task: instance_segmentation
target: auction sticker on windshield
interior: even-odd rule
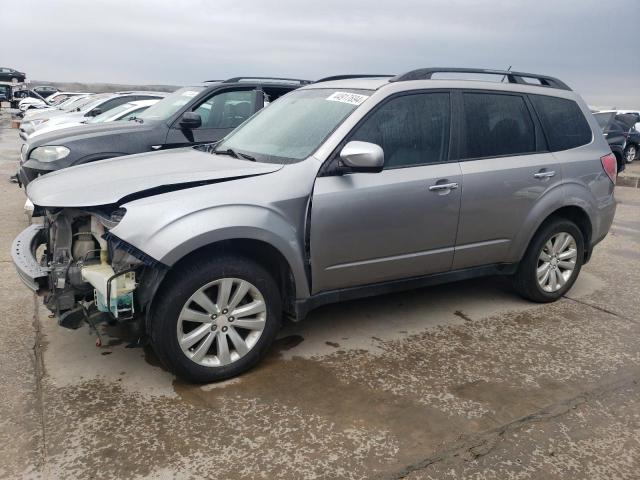
[[[346,92],[341,92],[337,91],[330,95],[326,100],[333,101],[355,105],[359,105],[363,103],[368,97],[367,95],[364,95]]]

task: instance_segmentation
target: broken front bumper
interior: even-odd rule
[[[20,277],[25,285],[35,292],[37,292],[43,287],[47,285],[48,275],[48,268],[41,266],[36,259],[36,251],[38,247],[46,241],[45,228],[41,225],[30,225],[17,236],[13,242],[11,252],[13,262]]]

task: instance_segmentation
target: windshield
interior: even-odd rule
[[[121,105],[100,114],[92,118],[88,123],[100,123],[114,119],[118,118],[122,114],[123,114],[128,110],[134,108],[135,105],[131,103],[126,103]]]
[[[103,104],[105,100],[113,96],[113,94],[109,93],[101,94],[91,96],[87,98],[87,102],[80,105],[76,105],[76,108],[83,112],[92,110],[94,108],[99,106]]]
[[[77,101],[70,104],[63,109],[69,111],[82,110],[90,104],[92,104],[98,100],[104,98],[105,94],[101,95],[92,95],[88,97],[85,97]]]
[[[205,89],[205,87],[185,87],[180,89],[179,89],[165,97],[157,103],[149,108],[137,117],[144,120],[164,120],[168,118],[178,111],[183,106],[190,101]]]
[[[86,100],[87,96],[75,96],[66,99],[59,104],[58,103],[57,108],[64,110],[75,105],[84,100]]]
[[[240,154],[244,153],[256,158],[257,161],[272,163],[292,163],[306,158],[314,152],[328,136],[332,132],[361,104],[367,99],[371,92],[366,90],[309,89],[294,91],[282,97],[265,108],[233,132],[214,148],[216,152],[225,152],[230,149]]]

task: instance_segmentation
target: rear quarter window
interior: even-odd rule
[[[550,151],[559,151],[566,150],[589,144],[592,139],[592,134],[591,129],[581,109],[575,101],[566,99],[541,95],[530,95],[531,100],[543,126],[549,145]]]

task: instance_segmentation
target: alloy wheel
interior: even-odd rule
[[[236,278],[223,278],[206,284],[196,291],[185,303],[180,313],[177,324],[177,340],[182,351],[192,361],[205,367],[218,367],[231,364],[246,355],[257,343],[266,325],[267,315],[266,303],[262,294],[255,286],[248,281]]]
[[[566,232],[559,232],[551,237],[544,245],[538,257],[537,280],[540,287],[543,291],[551,293],[558,291],[567,283],[573,274],[576,266],[577,254],[577,247],[575,238],[570,234]]]
[[[626,151],[625,154],[625,159],[627,163],[631,163],[635,158],[637,153],[637,150],[635,146],[629,146]]]

